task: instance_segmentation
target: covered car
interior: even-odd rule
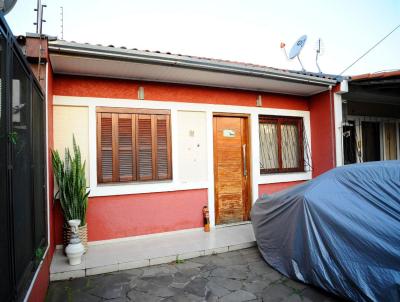
[[[283,274],[291,278],[320,287],[327,291],[354,301],[400,301],[400,161],[384,161],[350,165],[333,169],[310,181],[277,193],[259,198],[252,208],[251,217],[258,246],[263,257],[270,265]]]

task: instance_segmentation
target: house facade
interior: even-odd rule
[[[365,74],[352,77],[342,82],[339,89],[339,93],[335,95],[335,112],[337,125],[343,125],[337,129],[338,165],[372,161],[389,160],[400,160],[400,71],[396,71],[381,72],[370,74]]]
[[[62,152],[65,147],[71,145],[73,134],[79,144],[87,164],[87,175],[90,192],[88,215],[89,241],[115,240],[120,238],[202,227],[202,207],[209,206],[211,228],[221,224],[248,221],[251,205],[260,194],[273,192],[309,179],[334,166],[334,142],[332,138],[333,118],[329,109],[336,80],[229,62],[57,41],[50,41],[49,54],[53,75],[53,130],[54,148]],[[60,245],[63,220],[58,212],[55,221],[55,243]]]
[[[211,229],[221,226],[249,222],[251,206],[260,195],[272,193],[313,178],[337,165],[342,154],[338,132],[341,125],[335,110],[342,97],[340,88],[334,78],[249,64],[163,53],[51,40],[44,45],[46,61],[42,70],[42,86],[46,96],[47,190],[48,251],[33,280],[27,296],[31,301],[40,301],[45,295],[49,278],[49,268],[54,250],[62,245],[63,219],[59,205],[53,198],[55,191],[50,158],[50,151],[56,148],[62,155],[65,147],[70,147],[74,135],[86,162],[86,174],[89,191],[88,226],[89,245],[128,240],[135,237],[181,231],[203,227],[203,206],[209,208]],[[26,55],[34,57],[29,51],[38,39],[34,37],[26,37],[21,43]]]

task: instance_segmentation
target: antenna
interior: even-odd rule
[[[43,8],[46,7],[47,7],[47,5],[43,5],[41,4],[41,0],[37,0],[37,8],[33,10],[37,12],[37,15],[36,22],[33,24],[36,25],[36,33],[40,35],[41,37],[42,33],[42,23],[47,21],[43,19]]]
[[[61,13],[60,11],[61,19],[61,40],[63,40],[63,33],[64,35],[63,27],[64,29],[63,22],[63,6],[60,7]]]
[[[43,18],[43,9],[48,6],[41,4],[41,0],[37,0],[37,8],[33,10],[36,11],[37,15],[36,22],[33,24],[36,25],[36,32],[39,36],[39,48],[38,61],[37,76],[39,83],[45,78],[41,78],[41,65],[43,64],[42,59],[43,52],[42,43],[42,36],[43,38],[42,32],[42,28],[43,22],[47,22]]]
[[[285,48],[286,44],[282,42],[281,42],[280,46],[282,50],[283,49],[287,59],[291,60],[297,57],[298,60],[301,66],[303,72],[305,72],[306,71],[301,61],[299,56],[301,51],[304,46],[307,39],[307,35],[303,35],[295,42],[290,51],[288,56]]]
[[[316,55],[316,65],[319,71],[319,73],[323,73],[322,72],[319,66],[318,61],[319,56],[323,55],[324,51],[324,47],[321,38],[319,38],[316,43],[315,47]]]

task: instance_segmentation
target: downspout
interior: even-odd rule
[[[332,85],[329,85],[329,89],[330,107],[330,112],[331,132],[331,136],[332,154],[331,153],[332,161],[332,166],[333,168],[336,167],[336,154],[335,149],[336,151],[335,136],[336,136],[335,129],[334,113],[333,94],[332,89]]]

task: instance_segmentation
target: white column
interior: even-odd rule
[[[208,168],[207,166],[208,174],[208,203],[210,222],[210,226],[212,229],[215,228],[215,205],[214,198],[215,200],[214,191],[214,154],[213,147],[214,149],[213,142],[213,115],[212,111],[207,111],[206,114],[207,148],[207,162]]]
[[[343,149],[342,128],[343,117],[342,112],[342,96],[339,94],[335,93],[334,96],[334,108],[335,126],[335,130],[336,152],[336,166],[342,166],[343,164]]]

